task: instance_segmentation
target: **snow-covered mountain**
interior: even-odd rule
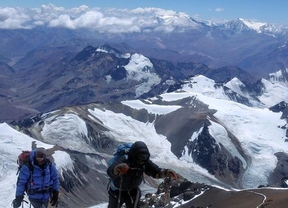
[[[117,45],[113,47],[107,44],[97,47],[87,46],[81,51],[73,55],[65,53],[66,47],[62,48],[47,48],[36,50],[30,53],[15,65],[18,69],[10,73],[4,74],[2,80],[4,81],[1,90],[0,105],[8,111],[0,112],[0,121],[19,120],[35,115],[39,112],[47,112],[67,106],[112,100],[123,100],[152,97],[164,92],[173,85],[190,76],[197,74],[204,74],[216,80],[225,80],[231,77],[236,76],[242,80],[250,83],[254,80],[249,73],[236,67],[228,67],[212,70],[205,65],[191,62],[187,63],[174,63],[147,57],[134,51],[125,44]],[[7,69],[3,65],[3,72]],[[120,48],[125,51],[117,49]]]
[[[73,53],[65,54],[66,48],[45,48],[41,50],[36,50],[30,53],[17,64],[17,71],[10,67],[10,73],[3,73],[1,89],[0,105],[7,110],[0,112],[1,117],[1,121],[21,120],[41,112],[47,112],[67,106],[106,101],[137,99],[138,98],[145,99],[165,92],[169,92],[181,87],[181,82],[189,77],[201,74],[214,80],[214,84],[219,86],[228,96],[230,87],[236,81],[231,78],[236,77],[242,84],[237,85],[239,89],[230,93],[231,98],[238,99],[237,101],[249,105],[263,105],[260,100],[265,98],[265,88],[275,87],[287,80],[287,73],[285,68],[279,70],[278,74],[283,76],[278,82],[270,86],[265,86],[264,79],[255,83],[255,78],[249,73],[240,68],[231,66],[212,69],[203,64],[191,62],[181,62],[175,63],[148,57],[134,51],[125,44],[110,46],[112,45],[105,44],[98,47],[87,46],[81,51],[73,55]],[[267,79],[271,79],[279,75],[271,73]],[[3,72],[5,72],[8,65],[3,65]],[[278,98],[283,99],[285,93]],[[42,58],[39,60],[39,53]],[[40,61],[46,59],[50,61]]]
[[[283,187],[283,180],[287,177],[285,160],[287,140],[287,105],[277,108],[276,103],[288,100],[283,90],[287,91],[287,86],[283,80],[275,77],[283,77],[280,71],[270,76],[270,80],[261,80],[262,94],[251,96],[242,82],[235,78],[226,83],[220,84],[202,75],[192,77],[181,85],[177,90],[161,94],[153,98],[138,100],[124,100],[119,102],[95,103],[79,106],[67,107],[10,125],[4,123],[0,124],[1,152],[1,163],[10,165],[2,167],[10,174],[1,175],[0,185],[8,187],[1,202],[5,208],[13,198],[14,184],[16,177],[13,173],[17,170],[16,157],[23,149],[31,149],[34,145],[50,148],[61,176],[62,195],[78,193],[68,201],[63,197],[62,205],[82,203],[84,197],[86,206],[105,202],[107,196],[105,191],[108,180],[106,173],[107,160],[111,157],[113,150],[119,143],[141,140],[146,142],[151,152],[151,159],[160,166],[174,169],[190,181],[229,188],[256,188],[261,185],[276,187]],[[101,190],[101,195],[91,195],[86,193]],[[244,97],[249,103],[239,103]],[[150,191],[155,187],[149,181]],[[273,102],[274,108],[269,109]]]
[[[236,32],[242,32],[249,31],[249,30],[264,34],[275,36],[283,35],[287,34],[287,29],[284,27],[279,25],[275,25],[268,23],[256,21],[251,20],[242,18],[238,18],[237,20],[232,20],[222,24],[216,26],[219,27],[223,29],[230,30]]]
[[[259,107],[263,107],[263,106],[268,108],[280,102],[288,100],[288,95],[286,91],[287,90],[288,76],[287,77],[288,68],[269,74],[267,78],[263,78],[256,83],[253,87],[245,85],[242,81],[235,77],[225,83],[218,83],[213,80],[201,75],[192,78],[185,83],[182,87],[187,91],[196,92],[213,97],[219,99],[232,100],[236,102],[244,104],[250,106]]]

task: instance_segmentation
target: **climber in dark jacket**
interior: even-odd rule
[[[149,159],[150,155],[149,151],[145,143],[141,141],[137,141],[132,145],[130,150],[128,154],[128,159],[125,155],[115,160],[113,164],[107,169],[107,174],[110,176],[111,180],[108,191],[109,195],[109,203],[108,208],[114,208],[121,207],[125,203],[126,207],[129,208],[139,207],[139,200],[141,196],[141,191],[139,187],[143,180],[143,173],[154,178],[159,178],[172,177],[173,179],[177,179],[177,175],[173,170],[167,169],[161,169]]]
[[[51,196],[51,202],[50,200],[52,206],[57,206],[58,201],[59,189],[59,183],[58,174],[55,165],[47,157],[46,150],[43,148],[39,148],[30,152],[30,158],[31,164],[33,168],[32,175],[32,179],[30,175],[31,172],[28,166],[24,165],[21,167],[16,186],[16,198],[14,199],[12,204],[14,208],[20,207],[24,197],[24,192],[26,192],[28,196],[29,200],[34,208],[40,208],[44,207],[47,208]]]

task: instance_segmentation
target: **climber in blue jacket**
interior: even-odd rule
[[[24,197],[25,191],[28,196],[30,202],[34,208],[48,207],[49,199],[51,198],[50,202],[52,206],[57,206],[58,202],[59,188],[59,182],[58,173],[54,163],[51,162],[47,157],[46,150],[43,148],[39,148],[31,151],[30,156],[30,164],[23,165],[20,170],[17,182],[16,189],[16,198],[12,201],[13,208],[16,208],[20,207]]]

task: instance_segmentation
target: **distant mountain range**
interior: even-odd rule
[[[146,17],[142,17],[146,24],[140,25],[138,31],[127,31],[118,29],[112,30],[102,31],[103,28],[90,28],[84,25],[83,29],[68,29],[65,25],[56,27],[52,27],[40,26],[29,29],[1,29],[0,50],[0,61],[13,65],[30,51],[44,47],[50,46],[57,47],[73,46],[79,51],[88,45],[99,46],[108,43],[127,43],[134,51],[149,57],[177,62],[193,62],[206,64],[211,68],[217,68],[225,66],[236,66],[252,73],[257,74],[258,78],[266,74],[287,66],[287,38],[288,32],[287,28],[266,23],[256,22],[249,20],[239,19],[220,24],[200,22],[186,15],[176,14],[169,16],[156,14]]]
[[[258,83],[256,77],[247,71],[235,66],[225,66],[218,68],[211,68],[202,63],[189,61],[185,62],[167,60],[156,58],[146,56],[137,52],[126,44],[115,44],[105,44],[98,47],[88,46],[78,52],[79,48],[72,46],[63,46],[59,47],[45,46],[30,51],[12,66],[7,63],[3,63],[0,65],[2,73],[0,93],[1,91],[0,103],[3,109],[8,109],[1,112],[1,121],[8,121],[24,119],[42,112],[46,112],[57,109],[62,107],[111,100],[111,101],[139,98],[147,98],[177,88],[177,86],[190,77],[200,74],[204,75],[220,83],[224,83],[235,77],[242,81],[253,94],[258,93]],[[288,76],[284,68],[281,68],[284,77]]]

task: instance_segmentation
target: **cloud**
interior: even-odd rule
[[[83,28],[95,30],[99,32],[118,33],[138,32],[145,31],[160,31],[169,32],[173,31],[177,28],[184,27],[194,27],[195,24],[188,15],[182,12],[176,12],[172,10],[166,10],[152,7],[138,8],[132,10],[126,9],[119,9],[111,8],[103,11],[101,8],[89,8],[88,6],[84,5],[70,9],[66,9],[63,7],[58,7],[52,4],[43,5],[39,8],[26,9],[16,8],[0,8],[0,28],[7,29],[12,29],[23,28],[27,29],[39,26],[56,27],[68,28],[73,30]]]
[[[29,28],[30,28],[30,26],[26,24],[30,21],[30,19],[29,15],[25,14],[24,10],[17,9],[6,7],[8,8],[0,8],[0,28],[7,29]]]
[[[218,12],[223,12],[224,10],[224,8],[216,8],[215,11]]]

